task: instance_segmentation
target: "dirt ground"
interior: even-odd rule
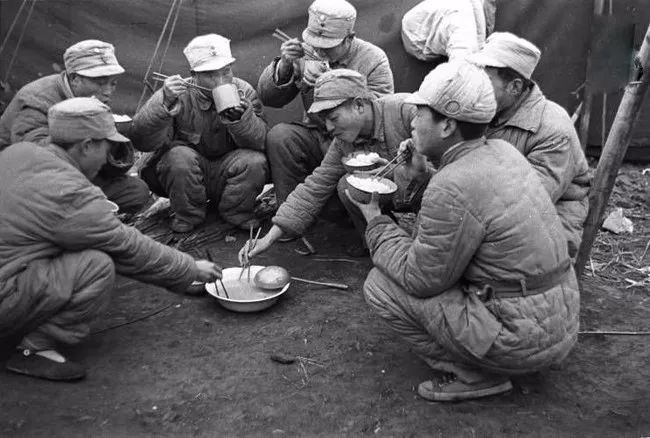
[[[362,296],[362,284],[371,264],[368,258],[349,261],[320,261],[344,256],[343,245],[352,235],[352,230],[321,221],[308,236],[319,252],[307,258],[293,251],[297,243],[278,244],[258,262],[286,266],[295,275],[316,280],[345,282],[352,287],[348,292],[295,283],[274,307],[257,314],[237,314],[224,309],[211,297],[189,298],[125,279],[118,281],[109,313],[97,323],[97,331],[163,310],[145,319],[93,335],[85,344],[69,351],[70,356],[90,367],[87,380],[72,384],[58,384],[0,372],[0,436],[422,436],[542,436],[633,437],[650,436],[650,336],[581,335],[578,344],[561,368],[514,379],[515,390],[503,396],[456,404],[436,404],[421,400],[414,389],[432,373],[367,307]],[[602,232],[594,249],[593,258],[583,278],[581,330],[650,331],[650,289],[645,282],[649,274],[641,268],[650,265],[650,211],[643,197],[650,176],[643,177],[639,166],[625,166],[611,202],[612,206],[623,206],[636,227],[633,235],[617,236]],[[225,267],[236,265],[236,253],[246,239],[246,232],[211,233],[219,243],[210,247]],[[284,365],[269,359],[276,352],[300,357],[294,364]],[[237,239],[225,242],[226,233]]]

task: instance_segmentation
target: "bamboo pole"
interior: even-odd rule
[[[636,61],[639,69],[634,80],[627,85],[605,144],[597,167],[589,198],[590,204],[580,247],[575,266],[578,277],[582,275],[585,264],[588,259],[591,248],[604,219],[604,213],[615,182],[616,177],[630,142],[633,130],[650,83],[650,25],[649,25]]]

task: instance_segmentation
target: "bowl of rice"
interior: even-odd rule
[[[344,167],[348,173],[363,172],[374,170],[381,165],[381,157],[376,152],[368,152],[358,151],[345,156],[341,160]]]
[[[371,174],[351,174],[346,177],[346,184],[352,198],[359,202],[367,203],[370,202],[373,192],[377,192],[379,196],[379,204],[386,204],[391,201],[394,194],[397,190],[397,185],[392,181],[386,178],[377,178]]]

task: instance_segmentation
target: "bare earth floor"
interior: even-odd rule
[[[630,437],[650,436],[650,336],[581,335],[577,346],[560,369],[514,379],[515,390],[502,396],[458,404],[434,404],[419,399],[414,388],[432,373],[367,307],[360,292],[371,261],[316,261],[314,257],[344,257],[342,246],[353,231],[322,222],[309,235],[319,254],[305,258],[293,251],[297,243],[278,244],[258,262],[285,266],[295,275],[316,280],[345,282],[352,287],[348,292],[294,283],[276,306],[258,314],[237,314],[221,308],[214,298],[188,298],[122,278],[117,285],[109,312],[97,325],[98,330],[138,318],[172,304],[151,318],[93,335],[87,343],[69,351],[71,357],[90,367],[87,379],[75,384],[57,384],[0,372],[0,436],[358,436],[547,436]],[[626,288],[625,273],[612,270],[620,262],[607,263],[615,253],[595,253],[596,273],[587,270],[583,283],[582,329],[650,330],[650,290],[642,287]],[[236,265],[236,253],[246,238],[245,232],[232,232],[238,240],[213,246],[214,253],[225,267]],[[647,239],[648,209],[641,205],[645,236],[630,250],[641,267],[649,264],[650,254],[642,254]],[[269,359],[276,352],[300,357],[294,364],[284,365]]]

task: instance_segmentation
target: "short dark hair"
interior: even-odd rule
[[[488,126],[488,123],[481,123],[483,124],[461,121],[454,119],[456,122],[459,130],[464,140],[471,140],[479,138],[483,136]],[[437,122],[441,121],[447,118],[452,118],[445,115],[431,108],[433,115],[434,120]]]
[[[58,141],[56,142],[52,142],[61,148],[67,151],[68,150],[69,150],[77,144],[79,143],[79,141],[73,142],[64,142]]]
[[[516,79],[520,79],[523,83],[523,92],[531,87],[532,87],[532,81],[526,78],[516,71],[508,67],[498,68],[497,66],[496,70],[499,77],[504,81],[508,83]]]

